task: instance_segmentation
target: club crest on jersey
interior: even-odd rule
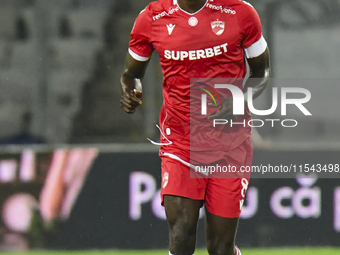
[[[219,36],[220,35],[224,32],[225,26],[225,22],[217,20],[218,21],[215,21],[211,22],[211,26],[212,30],[215,34]]]

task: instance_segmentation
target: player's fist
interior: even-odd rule
[[[210,119],[231,119],[234,121],[236,120],[237,116],[234,116],[233,113],[233,98],[231,97],[224,97],[220,100],[222,101],[222,106],[218,105],[220,108],[219,110],[214,113],[210,116],[207,118]],[[207,104],[212,107],[215,105],[211,104]]]
[[[122,96],[121,97],[121,107],[125,112],[130,113],[134,113],[137,107],[142,104],[142,87],[141,82],[140,80],[136,78],[132,78],[131,76],[127,75],[123,75],[121,79]]]

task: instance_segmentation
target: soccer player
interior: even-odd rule
[[[243,201],[249,182],[249,178],[191,178],[193,170],[192,164],[207,156],[214,162],[225,166],[232,165],[238,167],[251,165],[252,158],[251,131],[249,126],[236,125],[232,127],[221,127],[211,130],[211,119],[230,119],[242,123],[251,119],[247,107],[244,116],[233,116],[233,101],[231,95],[222,98],[219,108],[208,107],[206,120],[210,120],[208,139],[204,146],[196,146],[195,153],[190,153],[195,146],[190,138],[193,130],[190,126],[190,98],[193,87],[192,78],[221,79],[243,79],[247,73],[246,60],[250,69],[250,77],[244,85],[237,85],[246,95],[248,87],[252,87],[252,97],[255,98],[262,93],[268,83],[270,73],[269,54],[266,42],[262,35],[260,19],[257,13],[249,3],[239,0],[161,0],[151,3],[139,14],[132,30],[126,62],[126,68],[121,78],[122,93],[121,106],[126,113],[133,113],[142,102],[141,80],[153,51],[158,51],[163,74],[163,93],[164,101],[160,115],[161,146],[159,154],[162,160],[162,176],[161,195],[169,227],[169,254],[182,255],[194,254],[199,210],[204,204],[206,211],[206,235],[208,252],[212,255],[240,255],[240,251],[235,245],[236,232]],[[201,131],[208,127],[203,124]],[[247,96],[245,98],[245,106],[247,106]]]

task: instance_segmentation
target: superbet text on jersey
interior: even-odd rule
[[[172,146],[188,151],[190,147],[190,131],[186,130],[190,117],[190,78],[244,78],[246,74],[246,64],[245,57],[250,58],[260,56],[265,50],[267,45],[262,35],[260,19],[257,13],[251,5],[244,1],[238,0],[207,0],[203,7],[195,13],[189,13],[181,9],[175,0],[161,0],[151,3],[139,14],[132,29],[129,50],[130,55],[138,61],[147,61],[155,49],[160,54],[160,61],[164,77],[163,82],[163,89],[164,103],[162,108],[160,121],[163,132],[172,143],[166,150],[170,150]],[[236,127],[233,131],[218,135],[216,142],[225,141],[222,150],[226,151],[241,145],[250,135],[250,128]],[[244,118],[250,118],[249,112]],[[172,130],[166,130],[167,126]],[[177,127],[184,130],[176,130]]]

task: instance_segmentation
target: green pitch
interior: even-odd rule
[[[340,255],[340,248],[299,248],[295,249],[291,248],[275,248],[271,249],[242,249],[242,255]],[[168,251],[164,250],[160,251],[161,250],[132,251],[118,251],[112,250],[110,251],[67,251],[63,252],[41,251],[34,251],[23,253],[0,253],[0,255],[168,255]],[[204,250],[197,250],[194,255],[208,255],[208,253]]]

